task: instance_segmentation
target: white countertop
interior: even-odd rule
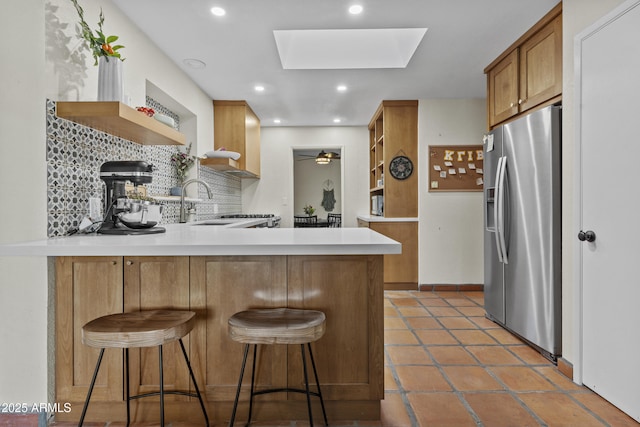
[[[37,241],[0,245],[0,256],[194,256],[217,255],[350,255],[373,254],[401,254],[401,244],[367,228],[237,228],[215,225],[165,224],[166,233],[143,235],[104,235],[94,234],[52,238]]]
[[[417,222],[419,218],[415,217],[387,217],[371,215],[372,216],[364,216],[360,215],[356,218],[368,222]]]

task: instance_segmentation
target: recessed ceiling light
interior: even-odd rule
[[[265,87],[261,85],[256,85],[255,87],[254,85],[254,90],[258,92],[263,92],[265,89]]]
[[[334,118],[333,121],[335,123],[340,123],[341,121],[341,119],[339,118]]]
[[[219,7],[212,7],[211,9],[211,13],[216,16],[223,16],[227,13],[226,12],[223,8]]]
[[[347,86],[345,85],[340,85],[336,87],[337,91],[341,92],[345,92],[347,90]]]
[[[281,122],[281,120],[276,118],[275,120],[274,118],[273,122],[276,124],[280,124]]]
[[[192,58],[188,58],[183,60],[183,63],[189,67],[193,69],[203,69],[207,66],[206,65],[203,61],[196,59]]]
[[[349,10],[349,13],[354,14],[354,15],[359,14],[363,11],[363,7],[360,5],[356,4],[351,6],[350,6],[348,10]]]

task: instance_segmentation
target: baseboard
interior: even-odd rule
[[[430,292],[445,292],[449,291],[456,292],[479,291],[483,291],[485,287],[481,284],[444,284],[432,285],[423,284],[419,285],[419,291]]]
[[[570,379],[573,380],[573,364],[562,357],[557,358],[557,367],[560,373],[561,373]]]
[[[384,290],[388,290],[392,291],[395,290],[397,291],[402,290],[410,290],[412,291],[419,290],[417,283],[393,283],[385,282],[384,285]]]

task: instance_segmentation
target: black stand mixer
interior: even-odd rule
[[[125,185],[127,181],[132,183],[135,187],[139,185],[152,182],[152,165],[142,161],[110,161],[102,164],[100,168],[100,177],[106,184],[105,211],[104,220],[97,233],[115,235],[138,234],[152,234],[166,232],[164,228],[156,226],[159,220],[159,214],[162,207],[157,205],[152,205],[147,201],[129,199],[126,193]],[[153,211],[157,211],[155,215]]]

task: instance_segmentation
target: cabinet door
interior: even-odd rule
[[[519,87],[518,58],[519,53],[518,49],[515,49],[488,72],[488,113],[490,126],[497,124],[517,114],[518,112]]]
[[[124,262],[124,311],[128,312],[153,309],[189,309],[189,257],[125,257]],[[159,382],[159,360],[157,347],[153,348],[130,349],[130,389],[132,394],[157,391]],[[189,390],[190,384],[188,371],[178,341],[163,345],[163,372],[164,384],[167,389]],[[183,396],[169,395],[166,400],[184,400],[189,398]],[[190,334],[182,338],[186,348],[189,349]]]
[[[409,289],[417,289],[418,275],[418,226],[417,222],[370,222],[371,229],[399,242],[402,244],[402,253],[384,255],[384,281],[386,285],[386,289],[393,289],[393,284],[409,284]],[[398,289],[406,289],[406,287],[402,287],[394,286]]]
[[[256,114],[247,105],[246,109],[245,124],[246,127],[245,132],[245,169],[258,177],[260,176],[260,121]]]
[[[557,96],[562,93],[562,17],[560,15],[520,46],[520,112],[525,111]]]
[[[86,346],[81,342],[81,329],[84,324],[98,317],[123,312],[123,281],[121,257],[58,257],[56,261],[56,398],[57,402],[84,402],[99,353],[99,349]],[[114,349],[109,349],[105,353],[92,396],[92,401],[123,400],[122,364],[122,352]],[[91,417],[91,408],[87,416]]]
[[[288,307],[322,310],[327,318],[325,335],[312,345],[323,395],[326,400],[363,400],[383,398],[383,308],[382,256],[290,256],[288,263],[288,278],[289,284]],[[304,388],[299,345],[290,345],[288,351],[289,366],[288,379],[290,387]],[[288,399],[304,399],[303,395],[291,393]]]
[[[244,256],[242,257],[191,257],[191,307],[200,316],[192,333],[194,343],[192,355],[192,364],[206,370],[203,381],[208,401],[234,401],[241,365],[244,345],[230,339],[227,330],[227,319],[237,312],[251,308],[287,307],[287,297],[286,256]],[[286,346],[262,346],[259,352],[256,384],[258,388],[280,388],[286,384]],[[250,386],[250,370],[245,371],[241,401],[248,401],[248,390]],[[279,400],[283,397],[276,394],[264,395],[260,400]]]

